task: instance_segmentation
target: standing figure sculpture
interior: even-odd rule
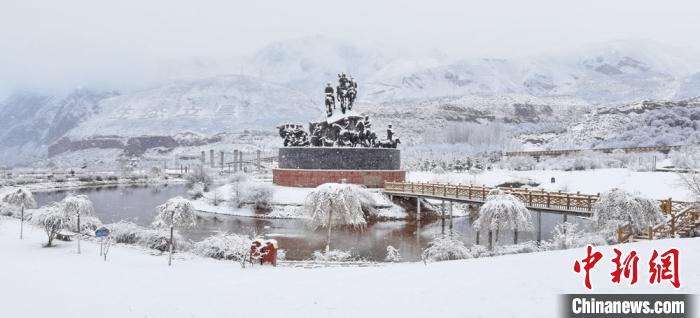
[[[330,83],[327,83],[327,85],[324,91],[325,93],[325,103],[327,111],[327,117],[331,117],[333,113],[333,109],[335,109],[335,98],[333,88],[332,88]]]

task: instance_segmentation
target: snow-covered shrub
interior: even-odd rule
[[[195,200],[200,198],[204,196],[204,192],[205,186],[204,184],[200,182],[195,182],[188,191],[187,193],[190,198]]]
[[[314,228],[333,226],[347,226],[363,228],[366,224],[362,207],[360,189],[357,185],[345,184],[328,183],[319,186],[309,193],[306,198],[304,207],[306,211],[311,218],[311,223]],[[330,216],[330,225],[329,222],[329,214]]]
[[[402,259],[398,249],[394,248],[393,246],[389,245],[386,249],[387,253],[385,259],[386,262],[400,262]]]
[[[437,165],[439,166],[437,166],[430,171],[433,173],[439,175],[444,174],[446,173],[445,169],[441,166]]]
[[[254,205],[255,209],[261,210],[262,209],[269,209],[272,204],[273,188],[268,184],[256,182],[249,182],[244,184],[240,191],[240,201],[245,203],[249,203]]]
[[[335,250],[331,250],[327,253],[318,250],[313,252],[312,259],[316,262],[346,262],[352,260],[352,254],[348,251]]]
[[[249,179],[248,175],[247,175],[243,173],[234,173],[228,178],[228,182],[232,184],[235,183],[243,183],[248,181]]]
[[[208,191],[209,186],[211,186],[212,182],[212,178],[207,174],[204,168],[197,168],[192,170],[184,176],[186,183],[187,187],[190,188],[196,184],[200,183],[204,185],[204,191]]]
[[[516,156],[514,157],[510,157],[504,160],[505,164],[509,169],[521,171],[526,170],[534,170],[537,163],[533,157],[529,156]]]
[[[63,213],[69,218],[68,229],[77,233],[91,233],[98,227],[102,225],[101,221],[97,218],[94,207],[90,199],[85,195],[80,195],[68,194],[59,204]],[[78,229],[78,217],[80,217],[80,229]]]
[[[163,252],[167,252],[169,249],[170,238],[170,234],[167,230],[161,229],[148,229],[142,232],[143,237],[138,243],[148,248],[157,250]],[[180,235],[177,233],[173,233],[172,242],[173,240],[173,250],[186,250],[190,248],[191,244],[187,241]]]
[[[3,202],[20,207],[23,205],[27,209],[36,208],[37,205],[35,200],[31,191],[25,188],[19,188],[9,192],[4,195],[2,199]]]
[[[533,225],[530,211],[526,207],[523,202],[518,199],[513,195],[505,193],[498,189],[493,189],[488,195],[485,202],[479,209],[479,217],[474,223],[474,228],[483,232],[507,230],[529,231],[533,229]],[[498,242],[498,235],[495,235],[495,241]]]
[[[252,241],[250,237],[244,235],[230,234],[221,234],[214,235],[194,244],[193,252],[198,255],[217,259],[232,260],[240,262],[246,261],[250,252]]]
[[[493,250],[493,255],[505,255],[514,254],[529,253],[538,252],[544,250],[534,241],[529,241],[523,243],[508,245],[498,246]]]
[[[113,239],[116,243],[132,244],[136,244],[144,238],[145,229],[132,222],[124,221],[120,221],[109,226],[111,230],[111,235]]]
[[[21,212],[19,207],[15,205],[9,204],[5,202],[0,202],[0,215],[5,216],[18,216]]]
[[[443,237],[437,237],[432,240],[422,254],[422,258],[424,262],[430,262],[473,258],[468,248],[462,242],[450,235]]]
[[[607,236],[608,240],[614,240],[618,225],[623,226],[630,223],[636,231],[645,233],[649,226],[656,225],[664,220],[659,203],[655,200],[646,198],[632,194],[620,189],[615,188],[601,194],[599,198],[592,207],[593,217],[597,229]]]
[[[59,232],[60,231],[68,226],[69,218],[62,212],[60,207],[56,205],[52,205],[41,209],[33,216],[31,222],[34,224],[43,228],[48,238],[46,247],[51,247],[54,239]]]

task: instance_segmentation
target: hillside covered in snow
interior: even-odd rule
[[[313,36],[269,44],[251,55],[225,63],[236,64],[237,75],[217,75],[217,63],[209,63],[202,76],[167,82],[151,87],[121,92],[81,89],[61,95],[24,92],[14,94],[0,101],[0,146],[3,150],[0,165],[28,164],[81,151],[88,149],[119,149],[136,154],[160,147],[167,150],[222,142],[222,135],[263,132],[267,144],[274,145],[275,126],[284,123],[306,123],[323,117],[322,89],[326,82],[335,83],[338,72],[347,72],[359,81],[358,111],[372,116],[381,138],[383,128],[391,122],[402,140],[402,147],[421,149],[434,144],[462,144],[471,151],[484,151],[630,145],[673,144],[691,142],[697,131],[693,97],[700,95],[700,59],[693,52],[668,47],[652,42],[624,41],[598,44],[578,49],[505,59],[492,58],[476,59],[451,58],[437,51],[398,52],[374,47],[363,47],[320,36]],[[644,104],[642,113],[629,110]]]

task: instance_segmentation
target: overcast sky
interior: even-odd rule
[[[435,48],[455,57],[507,57],[612,40],[631,39],[653,40],[676,46],[697,48],[700,37],[700,3],[696,0],[665,1],[637,0],[574,0],[394,1],[364,0],[324,1],[284,0],[211,1],[207,0],[191,1],[165,0],[71,1],[0,0],[0,95],[16,88],[39,89],[99,85],[121,88],[137,87],[167,77],[162,65],[176,65],[181,61],[200,61],[230,59],[253,52],[271,42],[318,34],[362,45],[380,44],[395,48]]]

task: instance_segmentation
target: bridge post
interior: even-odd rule
[[[449,224],[450,234],[452,234],[453,226],[453,202],[451,201],[449,201],[449,212],[450,222]]]
[[[243,150],[239,151],[239,170],[242,172],[244,172],[243,163],[243,151],[241,151]]]
[[[417,217],[416,217],[418,221],[420,221],[421,215],[421,208],[420,197],[416,197],[417,205]]]
[[[416,238],[417,246],[420,252],[422,250],[420,246],[420,228],[421,214],[421,210],[420,197],[416,197],[417,203],[417,209],[416,228]]]
[[[233,163],[234,173],[237,173],[238,171],[238,167],[237,163],[238,157],[238,149],[234,150]]]
[[[261,171],[262,170],[261,163],[261,150],[258,149],[256,152],[256,157],[257,171]]]
[[[444,237],[445,231],[445,202],[446,201],[442,200],[441,205],[441,233]]]
[[[220,166],[221,170],[224,170],[224,151],[220,151]]]
[[[542,229],[541,223],[541,219],[542,213],[543,212],[539,211],[537,213],[537,221],[538,225],[537,234],[537,242],[538,244],[541,243],[541,227]]]

